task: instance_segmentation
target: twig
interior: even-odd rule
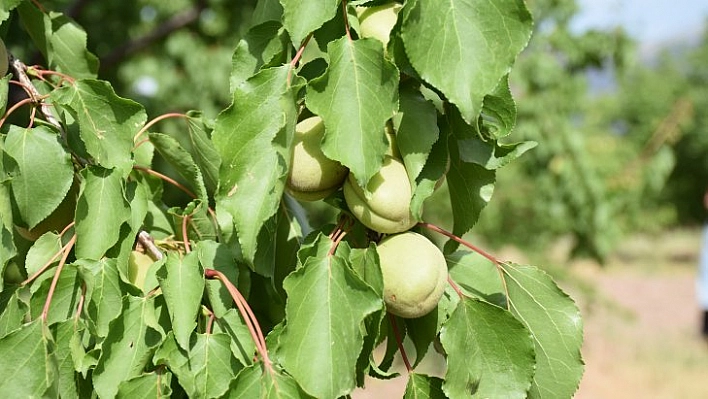
[[[144,36],[129,41],[116,49],[101,59],[100,65],[105,68],[112,68],[124,58],[147,47],[153,43],[186,26],[197,20],[206,5],[204,1],[200,1],[195,6],[171,17]]]
[[[46,121],[56,128],[60,133],[63,139],[66,140],[66,133],[61,124],[53,114],[50,106],[42,101],[45,97],[38,91],[27,74],[27,66],[20,60],[11,55],[10,56],[10,63],[15,73],[15,75],[24,88],[27,90],[30,97],[35,103],[40,105],[40,109]]]
[[[150,236],[151,235],[142,229],[137,236],[137,240],[147,251],[153,260],[157,261],[162,260],[164,256],[157,246],[154,243],[154,239]]]

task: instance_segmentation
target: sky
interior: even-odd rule
[[[697,40],[703,29],[704,23],[708,18],[708,1],[704,0],[577,0],[581,10],[573,22],[573,27],[580,30],[591,28],[609,28],[621,25],[633,37],[638,40],[642,49],[649,50],[663,44],[689,40]]]

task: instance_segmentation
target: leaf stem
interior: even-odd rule
[[[159,116],[146,123],[136,134],[134,137],[134,142],[137,142],[138,138],[143,134],[151,127],[157,123],[163,120],[171,118],[182,118],[186,119],[190,118],[185,114],[181,113],[167,113]]]
[[[258,351],[267,369],[272,376],[276,373],[268,356],[264,335],[256,318],[247,302],[238,290],[228,279],[224,274],[214,269],[205,269],[205,278],[218,279],[228,290],[239,310],[247,326]]]
[[[74,245],[71,240],[65,245],[57,252],[36,272],[31,276],[30,276],[19,285],[23,286],[29,284],[45,272],[54,262],[61,255],[66,252],[70,245]]]
[[[350,25],[348,19],[347,4],[347,0],[342,0],[343,20],[344,20],[345,30],[346,35],[349,41],[352,41],[352,39],[350,31]]]
[[[292,72],[301,58],[307,45],[311,39],[314,33],[310,33],[303,41],[298,50],[293,58],[290,63],[290,69],[288,73],[287,80],[287,84],[290,85],[292,76]]]
[[[191,252],[191,248],[189,240],[187,233],[187,226],[189,222],[189,220],[191,216],[187,215],[188,216],[183,216],[181,226],[183,239],[183,243],[186,253],[187,253]]]
[[[403,361],[408,372],[411,373],[413,370],[403,345],[403,339],[401,335],[400,331],[397,325],[396,317],[392,314],[388,312],[388,317],[392,327],[398,348],[401,355]]]
[[[4,124],[7,118],[15,111],[19,108],[25,105],[34,103],[34,99],[30,98],[26,98],[20,101],[19,101],[6,111],[5,115],[0,120],[0,127]],[[31,121],[30,126],[33,125]]]
[[[490,261],[497,266],[499,266],[500,262],[497,258],[483,250],[457,236],[452,233],[445,230],[433,224],[425,222],[419,222],[417,225],[431,230],[441,234],[471,249],[484,257]]]
[[[504,292],[507,298],[509,297],[509,293],[505,278],[504,277],[504,270],[502,264],[502,262],[492,255],[455,235],[435,225],[424,222],[420,222],[416,225],[427,228],[444,235],[471,249],[492,262],[497,269],[500,277]],[[452,280],[448,277],[448,281],[452,284],[454,290],[456,286]],[[509,310],[510,306],[507,302],[507,310]],[[456,292],[460,288],[457,287]],[[460,295],[461,291],[457,294]]]
[[[60,261],[50,286],[44,306],[41,314],[41,318],[44,323],[46,323],[50,305],[61,273],[71,250],[71,248],[74,244],[76,240],[76,235],[74,234],[63,251],[63,255]]]
[[[175,180],[163,174],[152,169],[137,165],[133,165],[133,169],[139,170],[149,174],[157,177],[173,185],[194,199],[198,197],[187,188]]]
[[[459,287],[449,275],[448,276],[448,282],[456,293],[457,293],[459,298],[462,299],[466,296]]]

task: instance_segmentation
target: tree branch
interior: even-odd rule
[[[129,41],[101,59],[100,65],[104,68],[111,68],[130,55],[139,51],[149,46],[154,42],[167,36],[171,33],[188,25],[198,19],[201,12],[206,6],[205,2],[200,1],[195,6],[180,13],[175,15],[158,26],[146,35]]]

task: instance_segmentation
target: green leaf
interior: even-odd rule
[[[449,268],[449,276],[466,295],[481,299],[501,307],[507,308],[507,300],[498,268],[488,259],[477,253],[465,249],[454,252],[446,257]]]
[[[76,223],[75,228],[77,237],[76,244],[76,257],[98,260],[112,247],[118,242],[120,235],[120,226],[131,218],[131,211],[124,196],[123,179],[118,171],[114,169],[110,170],[95,166],[82,170],[83,181],[76,208]]]
[[[243,317],[238,310],[231,308],[222,316],[217,318],[214,327],[214,333],[226,333],[230,338],[230,343],[231,351],[239,362],[245,366],[253,363],[253,358],[256,352],[255,344],[248,328],[243,319]]]
[[[412,65],[422,78],[443,93],[447,99],[458,107],[464,119],[469,123],[475,121],[480,113],[484,97],[495,89],[500,81],[509,71],[518,53],[526,46],[532,32],[532,19],[522,0],[502,0],[491,2],[468,0],[442,0],[437,2],[423,1],[407,2],[403,11],[404,15],[401,34],[406,52]]]
[[[265,223],[276,211],[281,199],[290,158],[289,149],[291,145],[296,115],[294,94],[296,90],[288,84],[289,65],[277,68],[265,69],[244,83],[235,91],[233,104],[218,116],[212,138],[222,160],[220,172],[217,205],[227,211],[233,218],[244,257],[249,263],[254,261],[258,234]]]
[[[11,186],[16,205],[22,219],[30,230],[54,211],[64,199],[70,188],[73,180],[73,169],[70,156],[61,145],[58,134],[45,126],[39,126],[35,128],[21,128],[11,124],[5,143],[5,153],[15,161],[17,168],[12,177]]]
[[[421,317],[410,319],[398,319],[404,323],[410,339],[413,343],[416,350],[416,357],[413,365],[414,369],[424,358],[429,348],[436,338],[439,332],[439,328],[445,320],[443,318],[444,315],[437,309],[436,309]]]
[[[89,317],[95,323],[96,333],[99,337],[106,337],[109,331],[109,326],[110,322],[120,315],[122,310],[122,298],[123,292],[120,285],[120,279],[117,267],[117,263],[115,259],[103,259],[96,261],[81,259],[76,262],[77,266],[82,269],[91,274],[93,281],[93,287],[90,293],[90,299],[86,306]]]
[[[84,324],[81,320],[70,319],[55,325],[55,345],[53,351],[53,355],[56,359],[58,371],[58,391],[61,398],[74,398],[85,397],[89,388],[89,384],[81,376],[77,375],[73,358],[73,349],[72,345],[84,332],[85,328]]]
[[[115,396],[121,383],[133,377],[139,376],[150,359],[156,346],[162,341],[162,334],[154,312],[154,297],[142,298],[126,295],[123,300],[123,314],[111,322],[108,335],[102,344],[102,351],[93,374],[94,388],[99,397],[111,397]]]
[[[0,364],[0,373],[3,377],[0,381],[0,397],[9,398],[43,397],[47,390],[56,386],[57,368],[56,361],[51,355],[51,343],[48,338],[49,333],[44,331],[44,326],[41,320],[34,320],[0,339],[0,353],[2,353],[2,360]]]
[[[193,157],[200,169],[207,189],[211,194],[216,190],[218,182],[218,175],[221,162],[220,156],[210,138],[211,127],[207,126],[204,118],[201,113],[192,111],[188,113],[188,136],[192,147]]]
[[[157,275],[168,309],[176,341],[183,349],[188,349],[190,337],[196,326],[196,319],[198,314],[205,285],[204,273],[199,264],[197,253],[191,252],[183,257],[179,254],[171,251],[167,254],[164,266],[158,270]]]
[[[5,0],[7,1],[3,1],[0,5],[0,22],[4,22],[6,20],[10,17],[10,12],[14,9],[20,4],[22,3],[22,0]]]
[[[240,41],[235,50],[232,59],[232,69],[230,77],[230,82],[231,92],[233,92],[243,83],[257,72],[264,66],[271,66],[273,59],[281,59],[286,50],[286,46],[289,46],[287,36],[282,30],[282,26],[279,21],[268,21],[252,27]]]
[[[28,306],[19,298],[28,296],[29,288],[25,287],[13,287],[0,292],[0,338],[21,327],[28,313]]]
[[[437,123],[437,111],[434,105],[422,96],[420,91],[407,87],[401,89],[399,109],[398,113],[394,119],[396,127],[396,142],[411,181],[416,181],[426,163],[434,143],[438,140],[439,130]]]
[[[232,253],[226,245],[209,240],[198,241],[193,250],[197,255],[200,263],[204,269],[214,269],[223,273],[229,280],[235,284],[238,280],[239,276],[239,269]],[[211,310],[217,318],[223,317],[228,310],[233,308],[234,304],[233,300],[229,292],[223,284],[217,280],[208,280],[205,282],[207,297],[208,295]]]
[[[283,23],[286,29],[289,33],[293,43],[297,46],[304,40],[307,35],[320,27],[326,22],[334,18],[337,12],[340,1],[336,0],[280,0],[283,10]]]
[[[476,299],[464,298],[458,305],[448,321],[444,324],[440,334],[440,340],[447,354],[447,368],[443,389],[450,398],[472,397],[477,398],[525,398],[533,377],[535,364],[534,345],[528,330],[509,312],[494,305]]]
[[[181,146],[177,140],[165,134],[157,133],[149,133],[149,137],[155,148],[160,154],[188,183],[194,195],[198,198],[207,201],[207,193],[201,171],[192,158],[191,154]]]
[[[141,399],[170,398],[172,394],[171,386],[172,374],[168,371],[158,371],[143,374],[125,381],[120,384],[116,397],[119,399]]]
[[[31,276],[37,272],[52,259],[54,259],[53,264],[59,263],[60,256],[55,256],[62,250],[62,241],[60,236],[51,232],[49,232],[44,234],[36,240],[27,253],[25,260],[25,269],[28,275]],[[46,278],[51,275],[49,273],[45,273],[33,282],[32,286],[35,287],[40,280]]]
[[[509,295],[508,300],[512,313],[527,326],[531,333],[536,347],[537,363],[529,398],[555,397],[572,397],[576,390],[583,373],[584,364],[580,352],[583,339],[582,319],[579,310],[571,298],[557,286],[550,276],[536,267],[507,263],[502,265],[504,276]]]
[[[467,232],[475,225],[481,212],[490,200],[494,189],[495,178],[495,172],[486,169],[474,163],[460,162],[456,155],[457,151],[456,144],[451,142],[450,151],[452,160],[450,169],[446,175],[453,215],[453,233],[459,237],[463,236]],[[451,239],[445,246],[445,253],[450,253],[459,245]]]
[[[384,129],[385,122],[392,117],[398,109],[398,85],[399,75],[395,66],[384,57],[381,42],[375,39],[365,39],[352,41],[344,37],[329,43],[328,50],[330,60],[327,72],[322,76],[310,82],[307,88],[306,102],[309,109],[314,113],[322,117],[326,129],[321,149],[327,157],[338,161],[349,168],[361,186],[365,188],[369,178],[379,171],[387,147]]]
[[[512,132],[516,122],[517,110],[516,105],[509,87],[509,76],[507,75],[501,79],[494,91],[486,95],[483,102],[483,106],[481,114],[481,132],[485,137],[489,137],[494,139],[498,139],[508,135]]]
[[[537,143],[533,141],[527,141],[510,144],[501,144],[491,141],[484,141],[477,137],[473,137],[467,139],[458,141],[460,153],[460,159],[466,162],[475,163],[489,170],[494,170],[506,165],[510,162],[519,157],[529,150],[536,147]]]
[[[228,395],[223,398],[228,399],[250,398],[259,399],[299,399],[310,398],[298,385],[296,381],[290,376],[274,368],[272,373],[264,370],[263,362],[258,362],[241,370],[231,384],[228,391]]]
[[[446,397],[442,389],[443,380],[439,378],[422,374],[414,373],[409,374],[409,378],[403,398],[406,399],[445,399]]]
[[[381,298],[351,270],[346,260],[336,255],[328,255],[333,242],[321,234],[317,240],[317,256],[309,257],[303,265],[284,280],[284,287],[288,295],[286,310],[287,323],[281,335],[277,355],[285,370],[297,380],[306,392],[316,397],[337,397],[348,394],[355,387],[355,372],[358,355],[363,345],[362,324],[366,316],[382,308],[383,304]]]
[[[155,364],[166,364],[177,377],[178,381],[189,397],[212,398],[219,397],[225,393],[240,367],[230,350],[230,340],[228,335],[219,333],[213,334],[197,334],[192,336],[185,350],[180,348],[172,335],[169,334],[163,344],[155,353]]]
[[[70,265],[66,265],[62,270],[57,282],[52,298],[47,316],[47,325],[49,325],[69,319],[75,316],[77,308],[81,300],[81,282],[76,268]],[[30,299],[30,312],[33,319],[40,317],[48,295],[52,281],[52,279],[47,279],[42,282],[40,286]]]
[[[85,31],[69,18],[58,12],[43,12],[28,1],[17,7],[23,24],[38,49],[48,61],[50,68],[78,79],[83,78],[92,78],[96,76],[98,69],[98,58],[87,50],[87,37]]]
[[[86,79],[78,80],[51,93],[52,100],[59,104],[66,106],[78,123],[80,135],[87,151],[98,164],[106,168],[118,168],[124,176],[130,171],[133,163],[132,159],[133,137],[145,123],[147,118],[144,108],[136,102],[117,96],[110,84],[104,81]]]

